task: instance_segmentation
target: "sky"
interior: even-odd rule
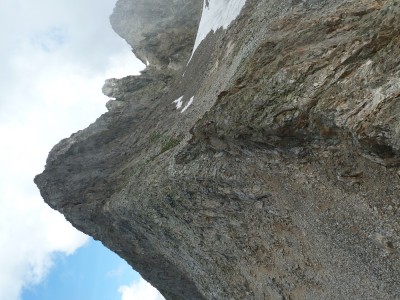
[[[158,300],[163,299],[157,291],[129,267],[123,260],[101,245],[75,229],[57,212],[48,207],[43,201],[33,181],[34,176],[42,172],[48,152],[60,140],[85,127],[106,111],[105,104],[109,99],[100,92],[105,79],[136,74],[145,66],[132,55],[129,45],[112,31],[108,18],[117,0],[0,0],[0,35],[2,40],[0,50],[0,134],[1,139],[0,154],[0,300],[81,300]]]
[[[42,172],[48,152],[58,141],[87,126],[106,111],[105,104],[109,99],[100,92],[105,79],[137,74],[145,67],[132,53],[129,45],[111,30],[108,19],[117,0],[0,0],[0,33],[2,45],[0,49],[0,216],[0,300],[81,300],[163,300],[156,289],[146,282],[120,258],[97,242],[73,228],[62,216],[44,203],[33,181],[34,176]],[[195,47],[201,42],[208,33],[221,27],[225,28],[237,17],[246,0],[214,0],[204,9]]]

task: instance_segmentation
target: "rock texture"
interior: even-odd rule
[[[248,0],[240,15],[227,30],[209,34],[187,65],[201,13],[201,1],[153,0],[119,0],[111,18],[114,29],[131,43],[136,54],[150,65],[141,75],[107,81],[102,91],[113,99],[107,105],[109,111],[87,128],[62,141],[50,152],[44,172],[35,178],[44,199],[50,206],[62,212],[74,226],[97,239],[124,258],[169,300],[190,299],[400,299],[400,289],[400,5],[399,1],[367,0],[306,0],[300,1]],[[194,96],[193,104],[183,113],[172,102],[182,96],[183,107]]]
[[[169,0],[165,1],[155,0],[119,0],[110,19],[113,29],[131,45],[136,56],[145,64],[160,66],[168,66],[171,68],[177,68],[181,64],[187,62],[187,55],[190,54],[193,44],[193,40],[196,34],[202,7],[202,0]]]

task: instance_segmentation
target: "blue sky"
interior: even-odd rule
[[[140,280],[140,275],[132,270],[132,268],[123,260],[103,246],[100,242],[90,239],[89,242],[79,249],[73,255],[67,256],[58,254],[54,254],[54,260],[55,264],[46,279],[39,284],[25,289],[22,296],[23,300],[54,300],[89,299],[106,300],[121,299],[121,293],[117,290],[124,285],[129,285],[133,282]]]
[[[0,158],[0,300],[6,300],[61,299],[78,300],[82,299],[151,300],[162,299],[156,290],[139,277],[117,256],[75,229],[57,212],[49,208],[43,201],[33,181],[35,175],[42,172],[48,152],[58,141],[87,126],[106,110],[105,103],[109,100],[100,92],[106,78],[137,74],[145,66],[134,57],[129,46],[113,32],[108,19],[117,0],[0,0],[0,33],[2,40],[0,51],[0,135],[1,139]]]

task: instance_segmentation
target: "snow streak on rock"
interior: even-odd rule
[[[185,112],[193,102],[194,98],[194,97],[195,96],[191,97],[189,101],[186,105],[182,110],[181,113]]]
[[[182,103],[183,96],[181,96],[181,97],[173,101],[174,102],[171,102],[176,104],[176,109],[179,110],[182,108],[183,102]],[[193,102],[194,98],[194,97],[195,96],[191,97],[187,104],[185,105],[181,111],[181,113],[185,112]]]
[[[179,109],[181,108],[182,104],[182,100],[183,96],[181,96],[181,97],[173,101],[174,102],[171,102],[176,104],[176,108]]]
[[[203,39],[207,36],[210,31],[216,31],[220,28],[227,29],[231,22],[237,18],[246,2],[246,0],[213,0],[207,1],[205,0],[203,6],[203,11],[199,26],[194,47],[193,49],[192,56]]]

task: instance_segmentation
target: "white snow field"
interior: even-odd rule
[[[204,39],[210,31],[216,31],[220,28],[227,29],[231,22],[235,20],[239,15],[242,9],[246,2],[246,0],[204,0],[202,16],[200,22],[192,54],[193,55],[199,45]]]

